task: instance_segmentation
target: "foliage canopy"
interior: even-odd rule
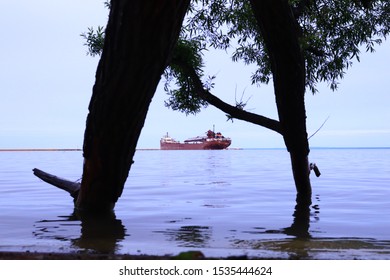
[[[333,90],[337,89],[338,81],[344,76],[345,72],[352,64],[354,58],[359,61],[360,49],[364,48],[373,53],[375,44],[380,44],[390,31],[390,2],[386,0],[369,1],[347,0],[290,0],[289,2],[297,23],[296,31],[300,39],[306,62],[306,85],[314,93],[319,82],[327,82]],[[252,76],[252,84],[267,83],[271,80],[271,71],[268,56],[254,18],[249,1],[227,0],[195,0],[192,4],[181,36],[186,40],[197,40],[199,47],[199,52],[209,48],[232,50],[232,61],[241,60],[247,64],[255,64],[258,68]]]
[[[242,61],[246,64],[255,64],[257,69],[251,76],[252,84],[268,83],[272,78],[270,61],[250,5],[249,0],[193,0],[182,28],[181,37],[176,47],[172,62],[166,70],[164,75],[166,79],[165,89],[169,96],[165,103],[167,107],[183,112],[197,114],[203,107],[207,106],[207,102],[198,97],[191,81],[176,61],[185,61],[192,65],[199,77],[203,78],[203,54],[206,49],[220,49],[229,52],[233,61]],[[354,60],[359,61],[361,48],[369,52],[374,52],[374,46],[382,43],[382,39],[386,39],[390,31],[390,0],[288,0],[296,21],[296,31],[305,57],[306,79],[306,88],[314,94],[317,90],[317,83],[326,82],[332,90],[336,90],[339,82],[344,76],[347,69],[352,66]],[[81,34],[85,39],[91,55],[99,55],[102,49],[104,38],[103,29],[99,26],[96,32],[90,28],[88,33]],[[208,77],[203,83],[207,91],[213,87],[213,77]],[[105,6],[109,7],[108,1]]]

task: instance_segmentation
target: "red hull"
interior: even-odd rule
[[[200,143],[168,143],[160,142],[160,149],[163,150],[220,150],[225,149],[230,146],[231,142],[230,140],[226,140],[222,141],[214,140],[216,141],[207,141]]]
[[[210,130],[206,134],[207,136],[200,137],[200,136],[192,138],[186,140],[182,143],[168,136],[168,132],[160,141],[160,149],[163,150],[220,150],[225,149],[231,145],[231,139],[223,136],[220,132],[216,133]]]

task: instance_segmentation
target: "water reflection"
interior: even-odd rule
[[[307,241],[312,237],[309,231],[310,225],[310,210],[311,202],[302,201],[301,202],[297,196],[297,203],[293,215],[293,221],[290,227],[284,228],[282,232],[289,236],[294,236],[295,238],[289,240],[287,246],[284,250],[290,255],[290,258],[307,258],[309,255],[307,248]]]
[[[38,238],[43,239],[52,239],[66,241],[70,241],[72,247],[98,253],[115,253],[118,249],[118,243],[126,237],[126,230],[121,220],[117,219],[114,212],[99,216],[98,217],[90,215],[75,212],[68,216],[61,216],[60,219],[50,220],[45,220],[37,221],[35,226],[36,230],[32,233]],[[81,230],[78,232],[73,232],[73,229]]]
[[[118,242],[124,239],[126,230],[122,223],[122,220],[116,219],[114,211],[103,216],[98,216],[98,217],[85,214],[73,214],[80,219],[81,223],[81,233],[80,238],[72,239],[72,244],[80,248],[89,249],[104,253],[113,253],[117,250]]]
[[[310,231],[310,224],[312,220],[317,221],[319,220],[320,208],[318,204],[312,205],[312,200],[302,199],[297,194],[296,203],[293,214],[293,220],[291,225],[285,228],[279,229],[268,229],[260,227],[256,227],[254,231],[246,233],[251,233],[265,235],[274,235],[278,239],[244,240],[236,240],[235,243],[238,247],[250,247],[253,249],[259,249],[272,250],[287,253],[289,258],[293,259],[300,258],[309,258],[310,245],[312,238]],[[279,239],[281,234],[293,237],[291,238],[285,238]],[[315,202],[320,202],[319,195],[315,196]]]
[[[316,194],[315,199],[316,204],[312,205],[312,202],[305,202],[297,197],[296,203],[293,214],[293,219],[292,224],[288,227],[280,229],[268,229],[257,227],[255,231],[249,233],[268,235],[275,235],[275,238],[260,238],[253,240],[235,240],[235,246],[238,248],[248,248],[268,253],[273,252],[276,254],[271,257],[294,259],[340,259],[343,255],[347,259],[366,259],[368,255],[370,259],[388,259],[390,252],[390,240],[379,240],[372,238],[353,238],[349,237],[331,238],[320,238],[312,236],[313,230],[310,230],[310,225],[315,222],[319,221],[320,208],[319,204],[320,200],[320,196]],[[291,238],[280,238],[280,235],[286,235]]]
[[[293,223],[288,227],[283,229],[283,233],[290,236],[294,236],[298,238],[310,238],[312,237],[309,231],[311,218],[314,217],[315,222],[319,220],[320,206],[317,204],[311,207],[312,203],[311,201],[303,200],[297,194],[295,209],[293,215]],[[319,195],[315,195],[315,200],[320,202]],[[315,210],[311,214],[311,208]]]
[[[172,241],[178,244],[178,246],[187,247],[207,247],[208,242],[211,238],[212,232],[211,228],[206,226],[182,226],[177,229],[168,229],[164,231],[155,231],[163,234],[168,237],[168,241],[172,242]]]
[[[283,233],[289,236],[294,236],[295,238],[286,240],[286,241],[282,247],[289,254],[290,258],[308,258],[310,249],[310,240],[312,237],[309,230],[310,228],[311,217],[314,217],[315,221],[319,220],[320,209],[318,204],[311,207],[312,202],[301,198],[297,195],[295,208],[294,212],[292,216],[294,217],[291,226],[287,227],[282,230]],[[320,200],[318,195],[314,198],[318,201]],[[315,209],[313,213],[311,213],[311,208]]]

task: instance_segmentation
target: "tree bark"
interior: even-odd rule
[[[261,33],[264,39],[270,60],[272,69],[274,86],[279,119],[282,127],[284,141],[291,158],[293,174],[298,195],[303,199],[311,199],[311,186],[309,176],[309,164],[308,160],[309,146],[307,138],[306,123],[306,115],[304,98],[305,90],[305,62],[302,50],[299,41],[299,27],[297,22],[294,17],[293,12],[287,0],[250,0]]]
[[[169,61],[172,51],[177,40],[184,17],[189,4],[189,0],[172,0],[168,1],[148,0],[117,0],[111,2],[111,9],[106,31],[105,43],[98,67],[87,119],[84,139],[83,154],[84,158],[83,173],[80,191],[75,205],[77,209],[95,212],[111,210],[120,196],[132,164],[137,142],[147,114],[148,108],[162,74]]]

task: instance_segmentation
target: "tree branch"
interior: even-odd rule
[[[226,103],[214,95],[204,88],[203,84],[193,67],[182,61],[173,60],[173,62],[181,68],[191,79],[195,88],[195,93],[201,98],[222,111],[236,119],[238,119],[262,126],[272,130],[283,135],[282,127],[279,121],[268,118],[263,116],[248,112]]]
[[[34,175],[41,179],[42,180],[63,190],[67,191],[73,198],[77,198],[78,192],[80,188],[80,183],[74,182],[64,179],[58,177],[45,172],[34,167],[33,171]]]

